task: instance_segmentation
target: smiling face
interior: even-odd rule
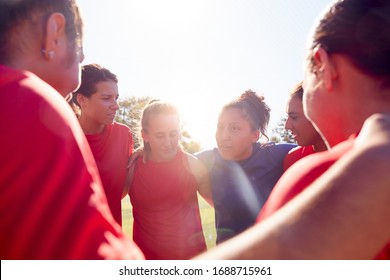
[[[322,141],[318,133],[315,129],[310,121],[306,117],[304,114],[302,100],[297,96],[292,96],[289,101],[286,107],[287,119],[285,125],[285,129],[290,130],[292,135],[294,139],[300,146],[304,146],[313,145],[319,141]]]
[[[154,113],[148,116],[147,128],[142,130],[142,137],[145,143],[149,144],[150,148],[150,160],[157,162],[166,162],[172,160],[176,156],[179,144],[180,134],[180,120],[176,114]]]
[[[259,131],[253,129],[249,120],[245,118],[241,110],[234,108],[229,108],[223,110],[219,117],[217,127],[216,136],[216,140],[220,154],[226,160],[233,160],[237,161],[244,160],[250,157],[253,149],[253,144],[259,139]]]

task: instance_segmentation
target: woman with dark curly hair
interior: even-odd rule
[[[282,165],[285,155],[296,145],[271,143],[262,144],[257,141],[262,137],[267,138],[266,131],[270,116],[270,109],[264,101],[264,97],[258,95],[249,89],[239,97],[231,101],[223,107],[218,119],[216,134],[216,140],[218,148],[202,152],[197,155],[208,166],[212,182],[212,192],[215,211],[215,219],[217,235],[217,244],[239,233],[254,224],[258,213],[264,204],[275,184],[284,171]]]

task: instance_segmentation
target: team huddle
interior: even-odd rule
[[[314,26],[305,63],[305,74],[286,98],[286,129],[291,131],[296,144],[270,142],[266,133],[271,113],[264,97],[249,89],[220,108],[215,131],[216,148],[191,155],[180,146],[181,122],[176,105],[160,100],[151,100],[143,110],[139,125],[140,146],[134,149],[133,132],[127,126],[114,121],[119,106],[118,78],[110,70],[98,64],[83,65],[83,23],[76,0],[0,0],[0,129],[2,133],[0,140],[0,259],[151,259],[155,260],[210,259],[390,259],[390,119],[390,0],[335,0]],[[202,227],[198,197],[202,196],[215,210],[216,246],[208,251]],[[126,195],[131,200],[133,215],[133,237],[123,233],[121,201]]]

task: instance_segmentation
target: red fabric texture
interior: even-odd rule
[[[337,145],[328,151],[320,152],[304,158],[295,164],[285,172],[276,185],[266,203],[262,209],[256,221],[259,222],[270,216],[300,193],[319,177],[340,158],[352,148],[355,138],[351,138]],[[390,241],[385,248],[377,255],[376,259],[390,259]]]
[[[89,144],[95,159],[99,172],[110,209],[113,216],[117,223],[122,224],[122,219],[121,202],[123,189],[126,181],[127,167],[128,160],[133,150],[133,141],[130,129],[125,125],[114,122],[113,124],[107,125],[102,133],[91,135],[86,135]]]
[[[135,168],[134,175],[130,191],[130,196],[133,207],[134,224],[133,229],[133,237],[135,242],[141,249],[147,259],[188,259],[205,250],[206,248],[202,228],[197,196],[197,183],[195,178],[189,170],[187,156],[183,152],[179,151],[174,159],[170,162],[158,163],[150,161],[143,163],[142,158],[138,158]]]
[[[101,259],[97,251],[100,245],[105,242],[104,233],[108,231],[117,236],[122,235],[119,225],[113,219],[108,207],[94,160],[89,146],[74,114],[62,96],[48,85],[31,73],[13,70],[0,65],[0,130],[2,134],[0,138],[0,259]]]
[[[311,146],[299,146],[289,151],[289,152],[284,159],[283,166],[283,170],[285,171],[289,168],[296,162],[305,157],[311,154],[315,153],[313,146],[309,145]]]

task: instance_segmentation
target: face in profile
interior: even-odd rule
[[[180,122],[178,116],[175,114],[168,114],[160,113],[158,114],[152,114],[149,116],[146,129],[142,130],[142,135],[144,142],[149,143],[151,149],[150,156],[150,160],[157,162],[166,162],[172,160],[176,156],[181,135],[180,134]]]
[[[259,131],[253,129],[248,119],[244,117],[243,113],[241,110],[234,108],[229,108],[223,110],[219,117],[216,132],[216,140],[220,154],[226,160],[232,160],[237,161],[244,160],[250,157],[252,153],[253,145],[259,138]]]
[[[84,55],[82,45],[78,45],[82,43],[72,43],[68,44],[67,53],[63,59],[61,64],[63,65],[64,73],[64,77],[68,78],[69,82],[69,89],[67,89],[67,92],[72,92],[78,88],[80,84],[81,80],[81,64],[84,59]]]
[[[329,132],[333,133],[335,126],[334,120],[329,122],[330,118],[335,119],[335,114],[338,110],[340,106],[338,100],[335,95],[328,94],[323,77],[324,68],[323,68],[315,62],[313,63],[310,59],[306,59],[305,72],[303,82],[303,108],[306,116],[316,128],[325,138],[329,138]]]
[[[98,125],[107,125],[113,123],[116,113],[119,108],[117,100],[119,96],[118,90],[118,86],[116,82],[112,80],[98,82],[95,86],[97,91],[89,97],[78,95],[84,100],[80,103],[83,117],[94,123]]]
[[[81,64],[84,59],[84,56],[81,37],[69,38],[70,36],[64,32],[59,40],[58,46],[51,60],[51,68],[47,70],[46,81],[65,97],[76,90],[79,87],[81,79]]]
[[[304,146],[313,145],[320,141],[320,137],[318,133],[315,129],[310,121],[305,117],[304,113],[302,101],[298,96],[292,96],[288,102],[286,107],[287,119],[285,125],[285,129],[290,131],[294,139],[300,146]]]

